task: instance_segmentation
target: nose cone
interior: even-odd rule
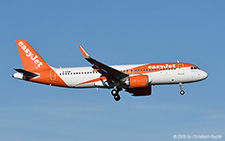
[[[202,70],[201,75],[202,80],[206,79],[208,76],[209,75],[205,72],[203,71]]]

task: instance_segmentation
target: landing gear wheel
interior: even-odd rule
[[[114,99],[117,101],[121,100],[120,99],[120,96],[118,95],[114,95]]]
[[[112,89],[111,94],[114,96],[118,95],[118,91],[117,90],[113,90]]]
[[[182,89],[180,92],[181,95],[184,95],[185,93]]]
[[[111,92],[111,93],[113,96],[115,100],[115,101],[119,101],[120,100],[119,91],[123,90],[121,89],[123,88],[118,88],[114,87],[114,88]]]

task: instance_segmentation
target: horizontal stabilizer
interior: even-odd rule
[[[21,73],[25,76],[27,76],[31,78],[38,76],[39,75],[34,73],[21,69],[13,69],[15,70],[20,73]]]

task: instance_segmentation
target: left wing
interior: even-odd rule
[[[102,76],[105,76],[106,77],[108,82],[111,82],[115,83],[114,80],[119,81],[119,82],[123,79],[129,76],[129,75],[118,70],[104,64],[90,57],[80,45],[77,46],[79,47],[84,58],[93,65],[92,68],[102,74]]]

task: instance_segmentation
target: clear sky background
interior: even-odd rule
[[[54,0],[9,0],[0,2],[0,33],[1,43],[0,61],[1,65],[0,122],[0,140],[9,141],[30,141],[34,140],[43,141],[72,141],[76,140],[83,141],[127,141],[173,140],[173,135],[183,134],[188,135],[222,135],[225,140],[225,62],[225,0],[163,0],[147,1],[117,0],[109,1],[99,0],[91,1],[85,0],[81,1],[71,0],[60,1]],[[19,39],[26,39],[31,45],[52,67],[68,67],[91,66],[83,57],[76,45],[82,45],[92,57],[106,64],[111,65],[175,62],[179,60],[183,62],[192,63],[198,66],[209,74],[208,78],[200,83],[184,84],[185,96],[179,95],[179,85],[153,86],[153,95],[146,97],[133,97],[124,91],[121,92],[121,101],[115,102],[108,89],[71,89],[54,87],[17,80],[11,77],[14,72],[13,68],[22,68],[15,42]]]

